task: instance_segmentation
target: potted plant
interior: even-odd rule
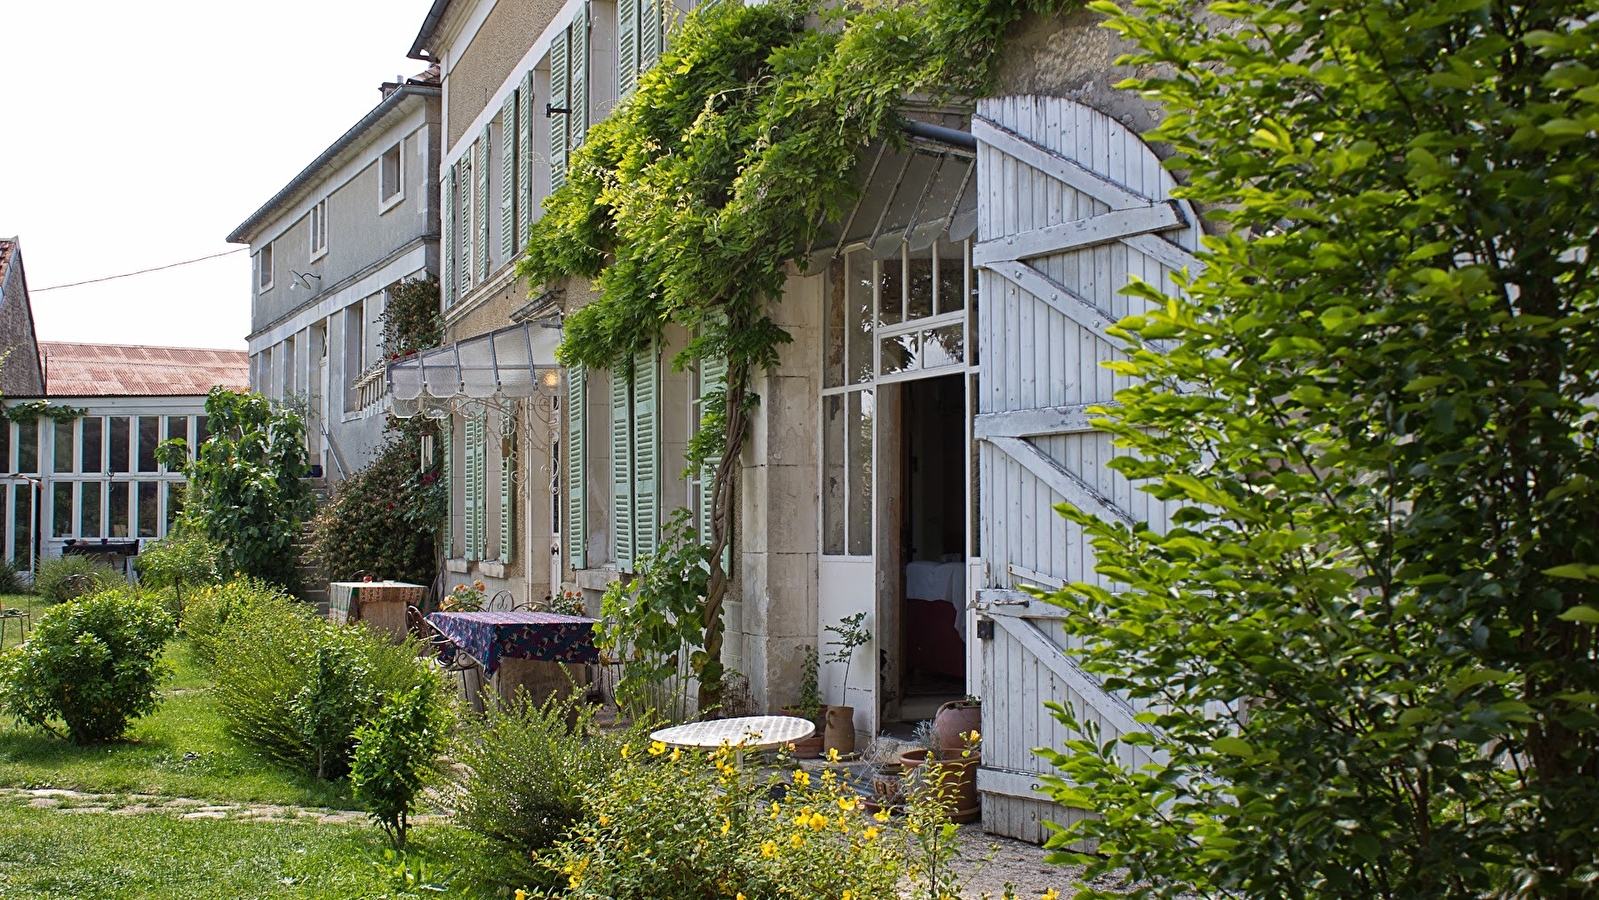
[[[899,743],[886,736],[879,736],[871,741],[862,752],[861,757],[866,764],[857,787],[866,808],[873,813],[882,810],[895,811],[903,805],[906,785],[902,766],[897,760]]]
[[[951,821],[962,823],[974,821],[980,817],[980,796],[977,791],[976,776],[981,763],[981,734],[974,729],[960,734],[956,748],[946,748],[940,742],[934,722],[924,721],[918,725],[916,733],[917,745],[901,754],[900,760],[908,782],[917,789],[938,790],[951,809]]]
[[[839,639],[826,642],[826,646],[836,648],[828,653],[826,661],[830,663],[841,663],[845,666],[842,686],[845,705],[830,705],[826,711],[824,738],[824,748],[842,753],[853,752],[855,745],[855,733],[853,721],[853,706],[847,704],[848,676],[854,651],[870,642],[872,632],[863,624],[867,613],[863,611],[842,618],[837,625],[824,625],[824,630],[836,635]]]
[[[811,736],[795,743],[793,753],[796,758],[807,759],[818,758],[823,752],[825,722],[823,716],[826,709],[819,688],[819,654],[814,646],[808,645],[804,648],[805,660],[797,703],[783,708],[785,713],[811,721],[817,730]]]
[[[981,704],[978,698],[969,695],[962,699],[948,702],[939,707],[931,724],[932,732],[929,746],[935,746],[945,752],[958,751],[964,748],[965,742],[961,735],[972,732],[978,732],[981,728]]]

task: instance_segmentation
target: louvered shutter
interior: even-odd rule
[[[706,460],[699,474],[699,499],[700,513],[699,520],[701,540],[708,545],[712,536],[712,495],[716,470],[720,463],[720,457],[713,457]],[[715,393],[719,403],[725,386],[726,376],[726,362],[725,357],[701,361],[699,376],[699,395],[701,399],[700,417],[702,421],[709,411],[705,406],[706,400]]]
[[[476,225],[475,239],[477,254],[476,282],[480,282],[487,279],[490,269],[490,218],[489,211],[491,151],[491,130],[489,125],[485,125],[477,145],[476,173],[477,189],[475,201]]]
[[[447,171],[443,192],[443,205],[445,221],[443,239],[444,244],[441,263],[442,270],[443,302],[446,309],[454,304],[457,294],[455,275],[457,244],[458,204],[456,192],[457,176],[457,167],[452,164]]]
[[[502,563],[511,563],[515,531],[514,487],[516,464],[516,419],[514,408],[508,408],[502,413],[500,479],[499,532],[499,558]]]
[[[517,241],[517,179],[518,115],[519,107],[517,91],[513,90],[502,105],[501,116],[502,157],[501,212],[502,262],[508,262],[514,257],[519,247]]]
[[[469,291],[474,281],[476,253],[474,237],[476,233],[475,219],[475,165],[476,149],[475,145],[469,148],[456,163],[459,173],[457,192],[458,217],[456,265],[457,299],[464,297]]]
[[[455,455],[453,445],[453,419],[446,418],[440,424],[443,455],[441,470],[447,486],[446,503],[446,519],[444,529],[444,552],[447,559],[454,556],[454,480],[456,476],[453,467]]]
[[[571,37],[569,71],[569,86],[571,115],[569,119],[569,145],[575,148],[583,143],[589,124],[588,106],[589,96],[589,5],[585,3],[580,5],[569,29]]]
[[[650,70],[658,62],[663,46],[663,29],[664,23],[662,3],[658,0],[639,0],[640,5],[639,18],[640,39],[639,44],[639,70],[641,74]]]
[[[625,99],[637,86],[639,51],[639,0],[618,0],[618,97]]]
[[[553,37],[550,49],[550,105],[556,108],[570,109],[569,72],[569,31],[564,29]],[[551,185],[552,192],[565,184],[567,158],[569,115],[554,113],[549,118]]]
[[[537,216],[534,206],[533,153],[534,116],[535,100],[533,86],[533,71],[529,70],[524,76],[519,90],[518,137],[518,188],[516,245],[519,250],[527,245],[530,225]]]
[[[569,561],[574,570],[586,568],[587,512],[587,417],[586,372],[580,364],[567,368],[568,388],[568,430],[566,446],[568,486],[566,527],[568,534]]]
[[[634,558],[633,521],[633,450],[631,404],[629,376],[624,365],[611,370],[610,406],[612,491],[613,506],[612,519],[616,563],[619,570],[631,572]]]
[[[469,414],[464,418],[463,449],[463,522],[464,526],[463,557],[468,560],[478,559],[477,549],[479,540],[477,528],[476,501],[480,487],[477,465],[478,449],[480,443],[479,430],[476,416]]]
[[[633,399],[634,471],[634,550],[636,558],[654,552],[658,542],[660,503],[660,475],[659,358],[658,348],[652,345],[648,350],[637,355],[634,361]]]

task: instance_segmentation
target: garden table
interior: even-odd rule
[[[512,699],[519,688],[526,691],[531,702],[540,703],[554,692],[563,695],[586,682],[587,664],[598,662],[599,656],[593,641],[595,619],[519,609],[515,611],[434,612],[426,620],[460,650],[475,659],[494,680],[499,694],[506,700]]]
[[[328,584],[329,619],[342,625],[361,621],[402,641],[407,633],[405,612],[408,606],[421,604],[427,596],[427,587],[420,585],[395,581],[364,581],[360,582],[335,582]]]
[[[652,739],[671,746],[704,749],[714,749],[726,746],[735,748],[741,759],[743,750],[756,751],[771,749],[802,740],[814,733],[815,723],[799,717],[766,715],[740,717],[691,723],[657,730],[650,735]]]

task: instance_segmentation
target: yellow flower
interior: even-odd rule
[[[630,749],[629,745],[625,744],[620,748],[620,754],[621,758],[625,760],[628,757]]]
[[[891,817],[890,813],[886,810],[880,810],[874,814],[873,817],[878,823],[886,823]]]
[[[777,818],[780,814],[780,807],[778,803],[773,801],[770,808],[772,818]]]
[[[725,818],[721,830],[721,834],[725,836],[730,833],[731,827],[730,820],[726,819]]]
[[[777,844],[773,841],[768,840],[762,844],[761,849],[762,856],[765,858],[772,858],[776,857],[778,850]]]
[[[826,827],[829,821],[828,818],[820,813],[813,813],[810,817],[807,823],[812,830],[820,830]]]
[[[809,786],[811,780],[809,773],[802,769],[796,769],[793,774],[793,783],[797,786]]]
[[[674,763],[678,762],[681,757],[681,750],[678,748],[674,748],[669,756],[669,760]]]
[[[858,805],[858,799],[853,797],[847,797],[838,799],[837,804],[842,811],[849,812],[854,811]]]
[[[803,843],[803,838],[800,832],[796,832],[791,835],[789,843],[794,847],[800,847]]]
[[[735,900],[746,900],[745,895],[741,892],[737,892]]]
[[[611,820],[609,816],[602,814],[598,816],[598,823],[602,826],[608,826]]]
[[[648,751],[651,755],[658,756],[666,752],[666,744],[661,741],[653,741],[649,746]]]
[[[1057,890],[1053,888],[1048,888],[1041,896],[1040,900],[1058,900],[1059,894]]]
[[[875,839],[880,832],[878,828],[874,826],[868,826],[862,833],[864,839],[869,841]]]
[[[844,890],[841,896],[841,900],[854,900],[854,893],[850,890]]]
[[[827,758],[829,762],[836,763],[840,761],[840,756],[836,747],[832,748],[829,748],[827,752]]]
[[[824,770],[821,774],[822,781],[830,786],[836,781],[837,777],[836,773],[831,770]]]
[[[515,893],[515,900],[527,900],[527,892],[523,889],[518,888]]]

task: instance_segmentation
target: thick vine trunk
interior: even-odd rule
[[[726,427],[723,451],[714,475],[711,497],[711,533],[708,588],[702,614],[702,647],[707,659],[708,671],[716,673],[716,678],[701,677],[698,689],[698,705],[702,713],[719,705],[722,699],[721,658],[724,630],[722,614],[728,585],[729,574],[726,560],[732,527],[731,493],[734,474],[739,466],[747,427],[746,402],[750,369],[747,363],[730,360],[727,376],[725,402]]]

